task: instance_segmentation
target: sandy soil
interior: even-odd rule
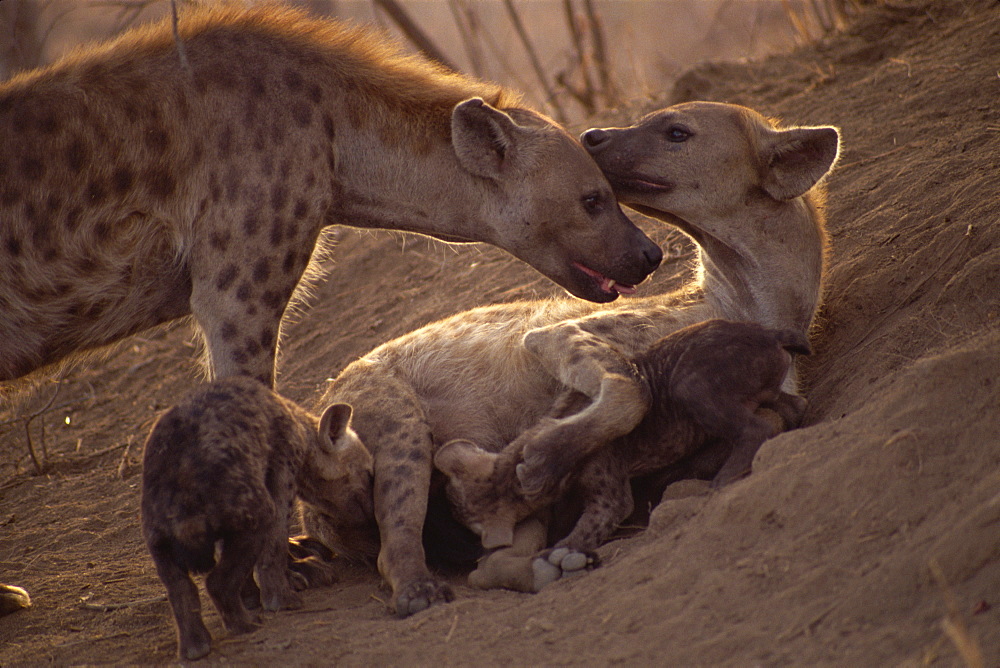
[[[806,426],[765,443],[752,476],[716,494],[668,500],[657,509],[647,532],[602,547],[605,565],[586,576],[558,583],[537,595],[471,590],[456,576],[457,600],[402,621],[390,616],[377,573],[345,566],[340,584],[308,592],[305,610],[271,615],[262,631],[228,640],[213,609],[205,617],[218,642],[208,662],[369,665],[440,664],[960,665],[979,652],[985,665],[1000,665],[1000,197],[1000,6],[994,0],[892,0],[820,45],[758,62],[702,65],[657,99],[592,120],[593,125],[624,122],[645,110],[695,98],[743,103],[793,123],[841,126],[845,151],[829,183],[832,254],[825,303],[804,377],[811,405]],[[140,536],[138,512],[140,446],[153,418],[197,382],[196,357],[187,326],[131,340],[104,361],[76,367],[58,388],[47,382],[29,399],[0,411],[0,580],[28,588],[34,607],[0,619],[0,663],[166,663],[175,655],[169,609]],[[340,230],[328,277],[286,336],[279,388],[307,404],[325,379],[380,342],[439,317],[479,304],[557,293],[554,287],[517,262],[487,247],[449,247],[418,238]],[[648,226],[671,253],[649,290],[663,290],[687,276],[692,255],[683,239],[663,225]],[[35,476],[26,434],[34,448],[47,471]]]

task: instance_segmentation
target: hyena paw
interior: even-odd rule
[[[536,505],[544,503],[554,497],[558,490],[561,477],[549,467],[542,457],[538,457],[517,464],[515,471],[523,497],[528,501]]]
[[[539,552],[532,564],[534,579],[534,591],[539,591],[546,586],[557,580],[581,574],[594,569],[600,565],[600,558],[596,553],[589,551],[577,551],[563,546]]]
[[[435,603],[449,602],[454,600],[454,594],[449,584],[433,579],[428,579],[409,583],[401,588],[395,599],[395,609],[397,617],[404,618],[428,608]]]
[[[12,585],[0,584],[0,616],[8,614],[31,606],[31,601],[29,595],[24,589]]]
[[[261,599],[262,605],[264,609],[270,612],[281,610],[299,609],[303,607],[303,601],[301,596],[290,588],[279,588],[274,591],[266,592],[262,590]]]
[[[289,569],[289,578],[293,588],[299,591],[318,586],[328,586],[338,581],[336,570],[333,564],[334,554],[327,546],[315,539],[305,536],[297,536],[289,539],[288,549],[289,553],[288,565]]]

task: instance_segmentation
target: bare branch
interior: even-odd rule
[[[413,44],[425,55],[453,71],[458,72],[458,68],[444,55],[416,23],[411,19],[409,15],[396,0],[374,0],[375,4],[386,13]]]

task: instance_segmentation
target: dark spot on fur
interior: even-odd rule
[[[68,165],[73,172],[77,173],[84,169],[89,156],[89,152],[85,143],[77,136],[70,144],[66,151],[66,157]]]
[[[323,126],[324,131],[328,139],[332,142],[335,137],[335,126],[332,117],[329,113],[325,113],[322,120]]]
[[[209,235],[209,242],[212,248],[222,251],[227,249],[231,236],[230,232],[227,230],[222,232],[214,231]]]
[[[38,120],[38,129],[44,134],[53,134],[58,131],[59,127],[58,120],[53,113],[46,113]]]
[[[250,356],[256,356],[261,354],[263,350],[259,342],[251,337],[246,337],[244,344],[244,351]]]
[[[244,231],[249,238],[255,235],[259,228],[260,224],[260,213],[252,208],[245,213],[243,221],[243,227]]]
[[[232,360],[236,363],[241,365],[247,363],[248,359],[246,353],[240,350],[232,350],[230,356]]]
[[[270,242],[274,245],[279,245],[282,241],[284,237],[284,231],[282,222],[280,220],[276,220],[271,224],[270,237]]]
[[[86,197],[91,205],[99,205],[104,199],[106,194],[102,185],[95,180],[90,182],[87,188]]]
[[[254,265],[252,276],[253,281],[257,283],[265,283],[270,275],[270,262],[265,258],[261,258]]]
[[[21,240],[12,235],[7,237],[5,244],[5,247],[8,254],[14,257],[20,256],[22,251],[22,245]]]
[[[107,221],[100,221],[94,226],[94,230],[96,238],[99,242],[107,242],[112,235],[112,225]]]
[[[239,301],[244,302],[248,301],[252,296],[252,286],[248,281],[243,281],[238,287],[236,293],[236,297]]]
[[[272,144],[277,147],[281,145],[284,141],[285,129],[281,123],[276,121],[272,123],[270,137]]]
[[[310,101],[315,104],[319,104],[322,100],[323,94],[322,88],[316,83],[311,83],[308,89],[308,94]]]
[[[146,180],[151,194],[156,198],[164,199],[173,195],[176,189],[176,180],[169,172],[164,169],[159,169],[152,172]]]
[[[19,191],[12,189],[6,189],[0,196],[0,206],[7,207],[11,207],[17,203],[20,199],[21,194]]]
[[[283,273],[288,274],[292,273],[296,267],[296,260],[297,254],[294,249],[289,249],[286,253],[285,257],[282,263],[282,269]]]
[[[251,97],[258,99],[263,98],[266,94],[267,90],[259,74],[254,74],[249,77],[248,84],[248,89]]]
[[[27,156],[22,159],[21,168],[22,174],[24,178],[30,181],[38,181],[44,174],[45,169],[43,162],[39,159],[33,156]]]
[[[220,335],[224,341],[232,341],[238,334],[238,329],[232,322],[227,320],[228,321],[224,321],[220,329]]]
[[[275,333],[273,329],[265,327],[260,334],[260,345],[265,349],[272,349],[275,343],[276,339]]]
[[[235,167],[231,167],[228,171],[225,180],[225,184],[227,201],[234,204],[238,200],[240,189],[240,178],[239,173]]]
[[[115,193],[119,195],[125,194],[132,186],[134,178],[132,171],[124,167],[120,167],[115,169],[112,175],[112,187]]]
[[[78,206],[72,208],[66,213],[65,222],[66,229],[71,233],[75,231],[78,227],[80,222],[80,218],[82,214],[82,208]]]
[[[149,127],[144,134],[144,144],[158,157],[164,154],[169,147],[170,142],[170,138],[167,132],[160,128],[154,127]]]
[[[233,145],[233,131],[231,127],[227,126],[219,133],[217,144],[219,157],[223,159],[228,159],[232,153]]]
[[[303,85],[303,76],[298,72],[291,69],[286,69],[283,75],[283,79],[289,90],[295,92],[301,89]]]
[[[283,310],[284,304],[285,303],[281,296],[277,291],[271,290],[265,290],[262,294],[260,300],[265,306],[273,310],[278,311]]]
[[[279,183],[274,186],[271,193],[271,208],[277,213],[283,209],[287,201],[288,195],[287,190],[284,184]]]
[[[312,108],[303,102],[297,102],[293,104],[291,109],[292,117],[296,124],[300,127],[306,127],[312,122]]]
[[[216,286],[219,290],[225,290],[229,288],[238,276],[238,268],[233,264],[229,264],[220,272],[217,279]]]
[[[303,199],[301,199],[296,202],[294,210],[294,215],[296,219],[302,219],[306,217],[309,212],[309,204]]]
[[[49,215],[54,214],[57,210],[61,208],[63,200],[60,196],[54,193],[48,195],[46,202],[46,210]]]

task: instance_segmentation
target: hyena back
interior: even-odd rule
[[[301,605],[290,585],[287,572],[288,518],[296,494],[314,503],[330,516],[371,516],[371,457],[350,427],[351,407],[345,404],[330,405],[319,420],[251,378],[235,377],[210,384],[164,414],[153,427],[145,447],[141,505],[144,536],[172,606],[178,634],[178,651],[181,659],[195,659],[209,652],[211,638],[201,618],[199,596],[190,574],[207,574],[205,585],[230,634],[251,631],[256,624],[246,607],[274,610]],[[260,588],[253,582],[255,569]],[[216,561],[216,544],[222,545]]]
[[[214,7],[182,14],[178,45],[167,22],[136,29],[107,44],[84,49],[50,67],[17,75],[0,87],[0,382],[14,380],[80,351],[95,349],[147,328],[193,313],[206,341],[210,376],[246,374],[272,384],[281,318],[309,262],[322,229],[331,224],[402,229],[454,241],[484,241],[505,248],[578,296],[608,302],[619,294],[608,283],[638,284],[660,261],[659,249],[622,215],[606,180],[581,145],[547,118],[521,107],[511,92],[440,70],[420,59],[405,56],[368,33],[270,4],[247,10]]]

